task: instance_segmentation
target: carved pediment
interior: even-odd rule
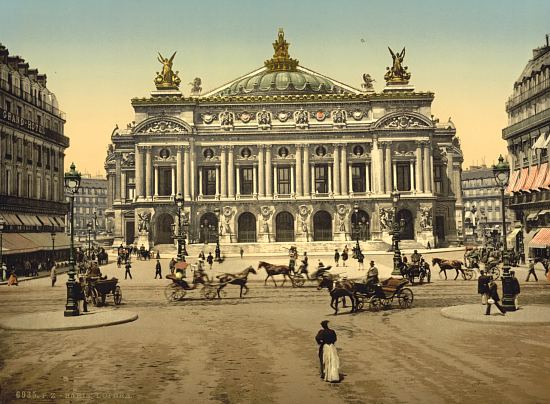
[[[165,117],[159,117],[143,122],[135,128],[135,133],[157,133],[161,134],[174,133],[187,133],[191,132],[190,126],[186,123],[177,119]]]
[[[388,129],[422,129],[429,128],[433,127],[432,123],[425,117],[419,114],[405,113],[393,113],[383,117],[375,124],[375,128]]]

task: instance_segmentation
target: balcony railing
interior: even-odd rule
[[[0,87],[6,89],[13,95],[36,106],[37,107],[64,120],[66,116],[64,112],[43,101],[38,97],[34,97],[31,93],[24,91],[20,88],[16,88],[7,81],[5,80],[0,80]]]
[[[519,132],[530,128],[535,126],[540,123],[544,122],[546,120],[550,119],[550,108],[545,110],[527,118],[523,120],[504,129],[503,130],[503,136],[505,139]]]
[[[538,94],[550,88],[550,79],[546,79],[541,82],[535,86],[527,90],[516,96],[511,96],[506,103],[506,110],[508,111],[512,108],[516,106]]]

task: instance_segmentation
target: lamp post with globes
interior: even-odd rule
[[[393,211],[392,232],[391,230],[392,238],[392,249],[394,253],[393,260],[393,270],[391,275],[401,275],[400,266],[402,260],[401,257],[401,253],[399,247],[400,238],[400,234],[403,229],[405,225],[405,219],[397,220],[397,209],[401,194],[396,188],[391,194],[392,199]]]
[[[354,212],[354,226],[356,238],[355,255],[356,257],[360,257],[361,251],[359,240],[360,235],[359,222],[359,206],[357,202],[355,202],[353,206]]]
[[[184,196],[179,192],[174,199],[176,205],[178,209],[178,228],[176,237],[178,244],[178,250],[177,257],[178,261],[182,261],[184,257],[188,255],[186,248],[186,241],[185,243],[186,236],[183,228],[185,225],[185,218],[182,224],[181,218],[182,212],[184,205]]]
[[[2,271],[3,261],[3,232],[5,224],[4,220],[1,217],[0,219],[0,271]],[[2,278],[3,281],[3,275],[4,277],[3,273],[0,275]]]
[[[88,250],[87,257],[89,261],[91,258],[91,240],[92,226],[92,222],[88,222],[87,225],[88,244]]]
[[[216,238],[215,259],[218,262],[222,262],[221,258],[220,239],[221,226],[220,219],[220,209],[215,207],[214,211],[215,215],[216,213],[217,221]]]
[[[506,231],[505,198],[505,190],[508,185],[510,170],[509,165],[500,154],[497,164],[492,166],[493,174],[501,192],[501,205],[502,227],[502,247],[503,273],[502,277],[503,293],[502,303],[503,307],[506,311],[515,311],[515,294],[513,293],[512,278],[510,271],[510,266],[507,248]]]
[[[67,299],[64,314],[65,317],[73,316],[77,316],[80,314],[77,300],[75,284],[75,277],[76,273],[75,268],[74,243],[74,199],[80,188],[81,174],[76,170],[73,162],[70,167],[70,171],[64,174],[64,184],[69,194],[70,204],[70,245],[69,266],[67,286]]]
[[[477,209],[475,205],[472,205],[470,211],[472,215],[472,221],[471,219],[472,227],[472,235],[474,240],[472,241],[476,242],[477,241],[476,224],[476,215]]]
[[[56,234],[57,233],[53,232],[50,234],[52,241],[52,261],[55,261],[55,242]]]

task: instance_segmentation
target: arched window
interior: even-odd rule
[[[288,212],[284,211],[279,213],[276,217],[276,223],[275,225],[276,229],[275,236],[277,242],[293,242],[295,238],[294,227],[294,220],[293,216]]]

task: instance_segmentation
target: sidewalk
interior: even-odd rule
[[[129,311],[117,309],[100,310],[95,311],[93,310],[87,313],[83,313],[79,316],[71,317],[65,317],[62,310],[38,313],[31,313],[18,315],[0,319],[0,328],[8,330],[31,331],[61,331],[102,327],[125,323],[134,321],[138,319],[138,314]]]
[[[50,277],[50,271],[40,271],[39,273],[38,271],[38,276],[28,276],[30,277],[24,276],[18,276],[17,278],[18,282],[22,282],[29,281],[35,279]],[[58,277],[61,274],[67,273],[69,270],[69,266],[61,268],[56,269]],[[9,281],[5,280],[7,281],[0,281],[0,285],[7,285]]]
[[[546,325],[550,324],[550,307],[546,306],[538,305],[521,306],[517,311],[508,312],[503,316],[496,307],[491,307],[491,315],[485,315],[486,306],[479,304],[471,304],[467,305],[463,305],[447,307],[441,310],[441,315],[446,318],[463,321],[480,323],[504,325]]]

